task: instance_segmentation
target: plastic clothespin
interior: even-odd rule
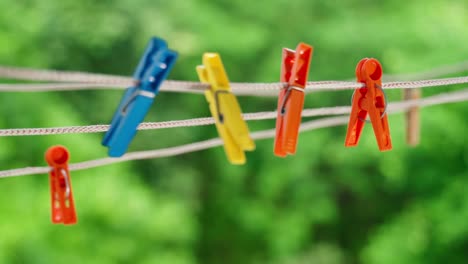
[[[282,53],[281,82],[286,82],[287,86],[279,92],[276,126],[276,133],[274,147],[274,155],[284,157],[288,154],[295,154],[296,152],[299,130],[304,102],[304,92],[306,85],[311,60],[313,52],[313,47],[303,43],[301,43],[297,46],[296,51],[284,48]]]
[[[77,219],[74,202],[70,175],[68,167],[69,153],[65,147],[61,146],[52,146],[45,152],[45,158],[47,162],[52,169],[49,173],[51,196],[52,223],[57,224],[62,223],[68,225],[77,223]]]
[[[224,142],[224,149],[228,159],[233,164],[244,164],[246,160],[244,151],[251,151],[255,149],[255,144],[250,136],[248,127],[246,123],[243,119],[241,109],[235,95],[231,93],[231,89],[229,85],[229,81],[220,57],[218,53],[204,53],[202,60],[203,64],[196,67],[199,78],[201,82],[210,84],[210,89],[205,92],[206,100],[208,101],[210,110],[215,122],[216,127],[220,136]]]
[[[352,101],[352,106],[345,143],[346,147],[356,146],[358,144],[368,113],[380,151],[387,151],[392,149],[392,145],[391,140],[386,109],[388,103],[384,92],[382,88],[382,66],[378,60],[371,58],[364,58],[358,64],[356,70],[357,81],[364,84],[364,86],[355,90]]]
[[[409,146],[416,147],[420,142],[420,124],[419,107],[415,106],[408,109],[406,113],[406,142]],[[403,94],[404,100],[415,100],[421,97],[421,88],[414,88],[412,89],[404,89]]]
[[[143,121],[159,90],[160,85],[167,77],[176,61],[177,53],[168,49],[167,44],[164,40],[157,38],[152,38],[149,43],[143,56],[134,74],[135,85],[127,89],[113,117],[109,131],[105,134],[102,145],[109,147],[108,155],[112,157],[120,157],[126,152],[131,141],[136,134],[138,125]]]

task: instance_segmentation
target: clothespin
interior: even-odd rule
[[[70,175],[68,167],[69,153],[65,147],[61,146],[53,146],[47,150],[45,154],[45,158],[51,169],[49,173],[51,196],[52,222],[55,224],[62,223],[67,225],[69,224],[77,224],[77,219],[74,202]]]
[[[167,44],[164,40],[157,38],[152,38],[149,43],[143,56],[134,74],[135,85],[127,89],[113,117],[109,131],[105,134],[102,145],[109,147],[108,155],[112,157],[120,157],[126,152],[131,141],[136,134],[138,125],[143,121],[159,90],[160,85],[167,77],[174,64],[177,57],[177,53],[168,49]]]
[[[420,142],[420,122],[419,107],[415,106],[408,109],[406,113],[406,141],[408,145],[413,147],[418,145]],[[403,94],[404,100],[415,100],[421,98],[421,89],[417,88],[412,89],[404,89]]]
[[[287,83],[286,87],[280,91],[278,101],[276,127],[276,133],[274,147],[274,155],[284,157],[288,154],[295,154],[297,146],[297,142],[302,113],[304,102],[304,92],[306,85],[311,60],[313,51],[313,47],[300,42],[295,51],[290,49],[283,48],[281,75],[280,80]]]
[[[385,93],[382,88],[382,66],[378,60],[370,58],[364,58],[358,64],[356,70],[357,81],[365,85],[361,88],[356,89],[353,95],[351,112],[348,127],[345,143],[346,147],[356,146],[358,144],[368,113],[380,151],[387,151],[392,149],[392,145],[391,140],[386,109],[388,102],[386,99]]]
[[[244,151],[251,151],[255,149],[255,144],[249,134],[249,130],[247,124],[243,119],[241,109],[235,95],[231,93],[231,89],[229,85],[229,81],[220,57],[218,53],[204,53],[202,60],[203,64],[196,67],[199,78],[201,82],[210,84],[210,89],[205,92],[205,97],[209,104],[210,112],[215,120],[215,124],[219,134],[224,142],[224,149],[228,159],[233,164],[244,164],[246,160]]]

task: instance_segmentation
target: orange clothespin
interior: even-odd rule
[[[309,69],[313,51],[313,47],[300,42],[295,51],[290,49],[283,48],[281,75],[280,82],[287,82],[287,86],[280,91],[278,100],[275,143],[274,148],[274,155],[284,157],[288,154],[295,154],[304,101],[304,91],[308,77]]]
[[[368,113],[380,151],[387,151],[392,149],[392,146],[386,110],[387,106],[387,101],[382,86],[382,66],[378,60],[371,58],[365,58],[360,61],[356,68],[356,73],[357,81],[366,85],[355,90],[352,101],[352,107],[348,127],[345,143],[345,147],[357,146]]]
[[[61,146],[53,146],[47,150],[44,157],[51,168],[50,175],[51,203],[52,215],[52,223],[74,224],[77,223],[77,219],[72,191],[70,175],[68,167],[69,153],[65,147]]]

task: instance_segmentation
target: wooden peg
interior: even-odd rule
[[[415,106],[408,109],[406,113],[406,141],[408,145],[414,147],[420,144],[420,120],[419,107]],[[403,89],[403,96],[404,100],[416,100],[421,98],[421,88],[415,88],[413,89]]]

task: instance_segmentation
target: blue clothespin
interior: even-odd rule
[[[159,90],[159,87],[166,78],[175,63],[177,56],[177,52],[168,49],[167,44],[164,40],[157,38],[152,38],[149,43],[144,54],[139,63],[134,75],[135,85],[127,89],[112,120],[110,128],[105,135],[102,144],[109,148],[108,155],[112,157],[120,157],[126,152],[131,141],[136,134],[138,126],[144,119]]]

